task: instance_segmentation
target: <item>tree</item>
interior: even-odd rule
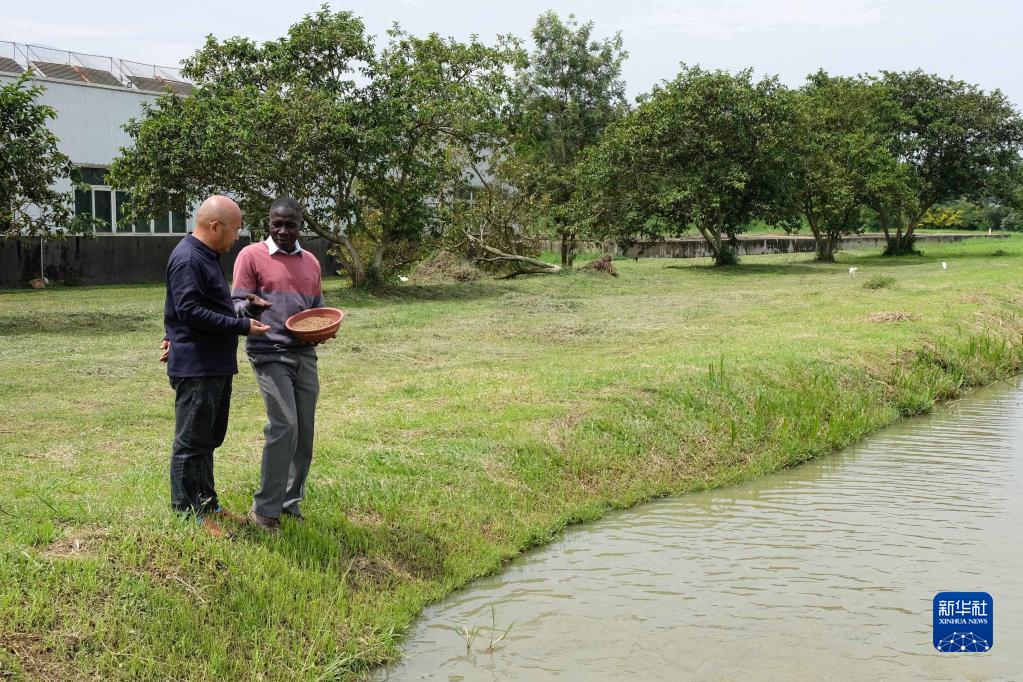
[[[133,193],[129,215],[143,215],[172,206],[189,205],[211,193],[224,192],[237,197],[247,216],[262,220],[275,196],[289,194],[303,202],[307,228],[334,244],[333,253],[356,286],[375,280],[383,270],[415,257],[415,249],[440,230],[439,209],[462,173],[457,150],[485,148],[495,131],[506,82],[504,71],[508,56],[473,39],[466,44],[436,36],[414,37],[395,27],[387,32],[388,44],[378,52],[359,18],[348,12],[332,13],[325,7],[290,28],[287,36],[260,45],[240,37],[218,42],[212,37],[183,67],[197,88],[189,98],[164,96],[126,127],[135,142],[112,166],[112,180]]]
[[[579,167],[579,191],[573,200],[574,212],[602,238],[625,240],[639,237],[656,238],[680,235],[692,226],[704,237],[718,266],[735,262],[734,240],[752,218],[774,219],[780,213],[788,168],[788,130],[795,118],[793,100],[774,77],[753,83],[751,69],[734,74],[684,66],[677,78],[656,89],[639,107],[610,127]]]
[[[820,71],[811,75],[797,96],[797,121],[792,130],[792,147],[790,151],[793,208],[804,217],[815,239],[818,261],[832,262],[843,235],[861,231],[860,211],[869,201],[871,188],[888,182],[901,171],[888,133],[899,114],[898,108],[879,83],[856,78],[834,77]]]
[[[29,76],[25,74],[12,83],[0,86],[0,213],[0,234],[3,238],[44,237],[58,237],[89,232],[94,224],[87,216],[75,216],[71,191],[59,191],[53,188],[60,181],[73,181],[76,171],[70,159],[58,150],[58,137],[47,128],[47,121],[57,118],[54,109],[35,101],[43,89],[39,86],[25,87]]]
[[[538,169],[506,148],[489,151],[485,167],[468,157],[465,162],[468,170],[467,183],[450,207],[448,216],[451,229],[448,238],[453,247],[464,252],[480,266],[503,272],[506,277],[537,273],[555,273],[561,271],[561,267],[538,259],[541,249],[541,236],[534,227],[543,223],[550,210],[547,196],[536,189],[535,175]]]
[[[572,265],[576,231],[567,205],[575,189],[573,170],[583,150],[597,141],[606,127],[628,110],[621,68],[626,56],[620,34],[601,40],[592,40],[593,22],[579,24],[572,15],[563,22],[555,12],[549,11],[539,17],[532,31],[534,49],[520,63],[511,100],[512,122],[512,138],[516,150],[534,169],[534,187],[518,189],[528,193],[536,189],[545,196],[554,230],[561,240],[561,265]]]
[[[1019,150],[1023,142],[1023,122],[1011,102],[998,89],[987,94],[977,86],[961,81],[946,79],[917,70],[912,72],[885,72],[878,78],[903,112],[890,133],[903,169],[900,180],[873,187],[871,201],[887,238],[886,255],[897,255],[913,252],[914,232],[927,211],[937,203],[958,198],[981,198],[995,173],[1017,162]]]
[[[995,172],[990,183],[990,189],[994,200],[1002,210],[1001,220],[999,226],[1004,229],[1018,231],[1023,229],[1023,158],[1017,156],[1011,163]]]

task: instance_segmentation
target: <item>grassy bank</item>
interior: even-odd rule
[[[286,524],[277,539],[242,529],[231,541],[214,541],[168,512],[166,471],[173,421],[171,392],[157,360],[163,288],[142,285],[0,293],[0,603],[0,671],[34,679],[345,679],[395,655],[400,634],[424,605],[529,547],[546,542],[566,524],[656,496],[733,482],[835,450],[900,417],[1022,368],[1023,238],[928,247],[926,256],[898,259],[843,253],[837,265],[817,265],[803,255],[747,257],[739,268],[714,269],[705,261],[621,261],[617,280],[590,272],[498,282],[410,287],[372,298],[329,283],[327,302],[349,311],[341,336],[320,349],[321,402],[305,525]],[[264,411],[250,371],[245,365],[236,381],[230,434],[217,459],[218,488],[227,507],[244,510],[257,483]]]

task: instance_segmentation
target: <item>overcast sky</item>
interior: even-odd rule
[[[630,56],[623,69],[631,97],[676,74],[679,61],[732,70],[753,66],[758,73],[778,74],[786,84],[798,85],[806,74],[820,67],[838,75],[919,68],[976,83],[986,89],[1001,88],[1018,106],[1023,104],[1022,0],[658,0],[614,1],[522,0],[493,3],[463,0],[358,0],[331,6],[360,14],[372,34],[381,34],[394,20],[414,34],[434,32],[462,38],[474,33],[489,41],[502,32],[526,37],[539,14],[548,9],[595,22],[595,34],[602,37],[620,31]],[[194,51],[209,32],[221,38],[239,34],[263,41],[283,35],[288,26],[322,4],[319,0],[272,2],[265,0],[180,0],[174,3],[113,2],[57,0],[11,3],[2,11],[0,38],[171,66]]]

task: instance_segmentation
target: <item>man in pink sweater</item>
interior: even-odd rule
[[[269,214],[269,236],[266,240],[249,245],[240,252],[234,267],[232,297],[239,302],[254,294],[269,303],[259,319],[271,328],[264,336],[248,338],[246,350],[264,400],[268,421],[264,429],[265,443],[262,459],[260,489],[256,492],[248,518],[254,524],[271,531],[277,531],[282,513],[298,521],[303,519],[300,507],[312,458],[315,415],[319,387],[315,346],[299,342],[285,328],[285,320],[299,311],[323,306],[320,264],[314,255],[302,249],[298,241],[304,212],[296,200],[285,197],[274,201]]]

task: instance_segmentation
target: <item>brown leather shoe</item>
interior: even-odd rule
[[[221,521],[229,521],[241,525],[246,525],[248,522],[248,517],[228,511],[221,506],[211,511],[207,512],[207,514]]]
[[[226,536],[226,534],[222,527],[208,516],[203,516],[198,522],[204,531],[209,535],[216,538],[222,538]]]
[[[251,509],[247,514],[248,521],[253,525],[271,533],[277,533],[280,529],[280,524],[279,519],[261,515]]]

